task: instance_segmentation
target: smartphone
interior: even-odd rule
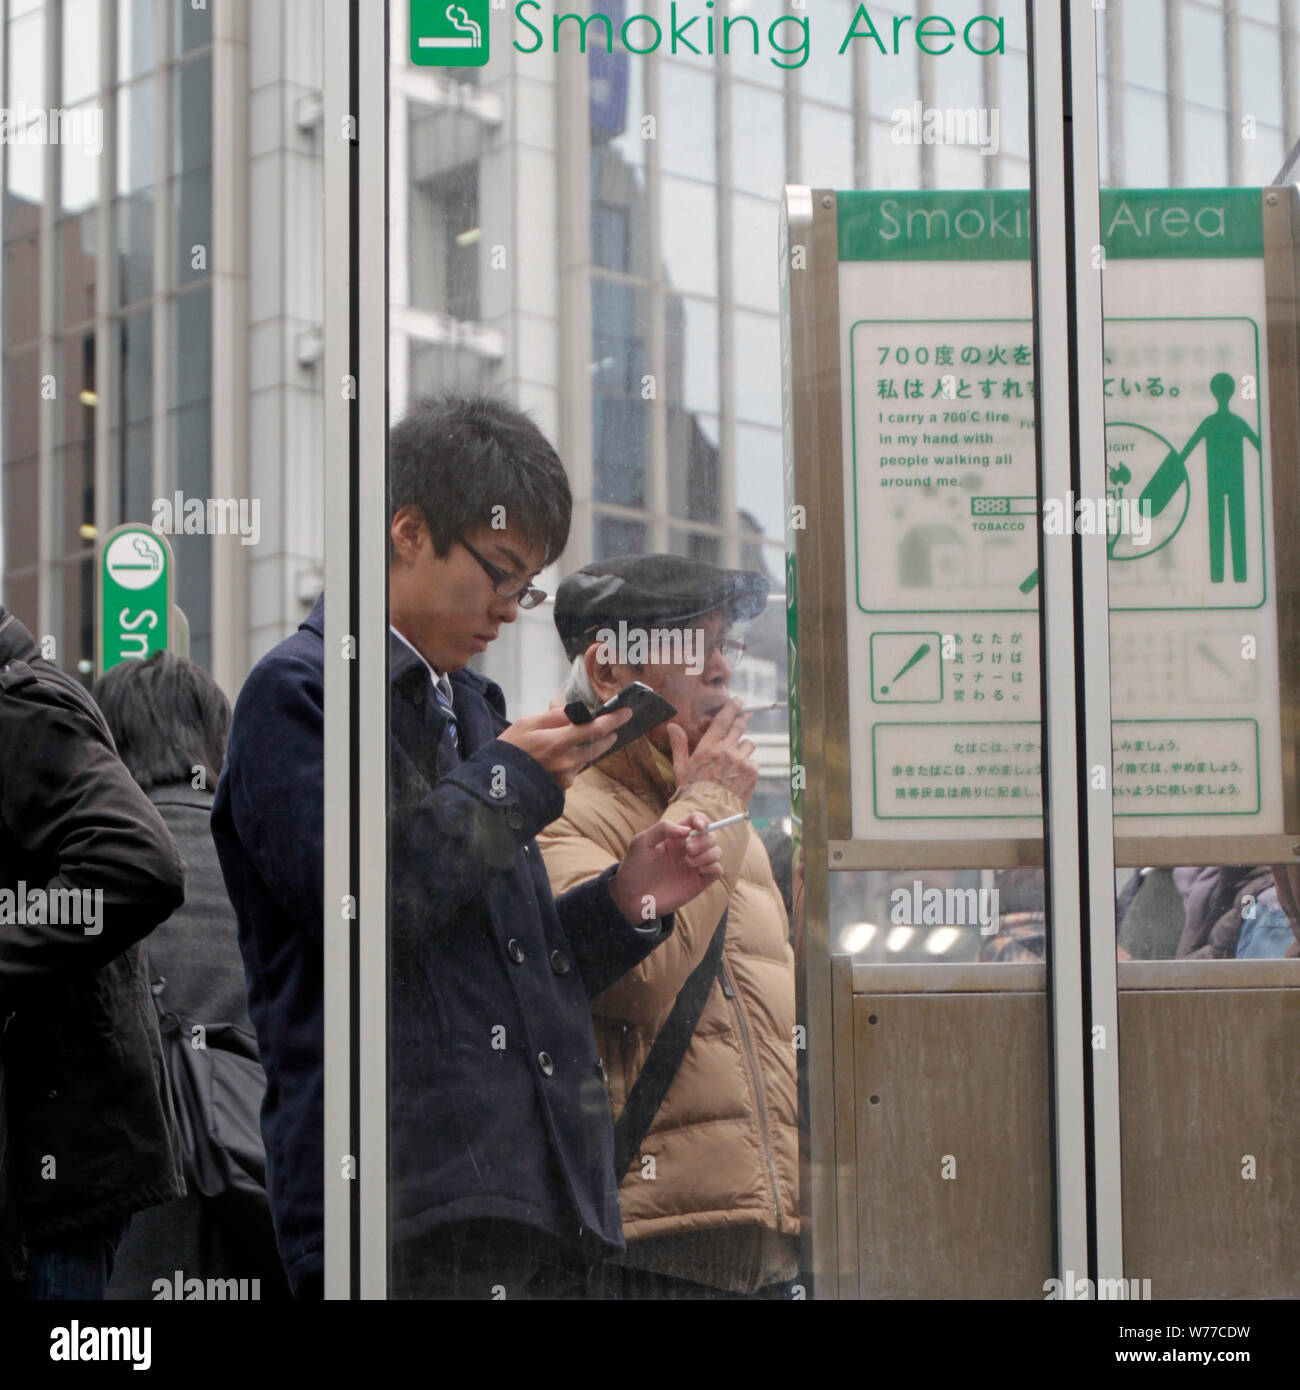
[[[581,701],[575,701],[565,706],[565,711],[571,722],[578,724],[589,723],[600,716],[626,708],[633,708],[633,717],[618,729],[616,742],[600,757],[605,757],[639,738],[645,733],[670,719],[677,711],[673,705],[642,682],[634,681],[594,711],[589,710]]]

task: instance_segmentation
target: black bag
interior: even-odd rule
[[[646,1061],[614,1126],[614,1165],[616,1181],[621,1181],[641,1145],[684,1058],[721,964],[728,915],[725,909],[704,957],[685,982],[663,1027],[656,1037]]]
[[[186,1188],[210,1198],[231,1190],[264,1197],[266,1158],[258,1117],[267,1082],[259,1058],[254,1033],[231,1023],[204,1024],[199,1034],[196,1026],[167,1009],[161,1000],[165,980],[159,979],[152,986],[158,1014],[167,1071],[179,1128]]]

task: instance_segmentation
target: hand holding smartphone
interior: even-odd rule
[[[642,682],[634,681],[594,711],[590,710],[579,700],[565,706],[565,714],[574,724],[585,724],[602,715],[628,708],[633,710],[633,717],[620,728],[615,742],[601,757],[605,757],[639,738],[645,733],[672,718],[677,712],[673,705]]]

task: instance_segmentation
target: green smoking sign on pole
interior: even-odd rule
[[[98,597],[96,629],[96,674],[101,674],[125,660],[143,659],[169,647],[176,620],[174,609],[174,560],[168,540],[143,523],[129,523],[116,528],[103,539],[97,565]]]

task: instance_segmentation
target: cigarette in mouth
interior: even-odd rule
[[[687,838],[692,838],[698,835],[712,832],[749,819],[751,814],[747,811],[708,824],[703,830],[696,829],[691,831]]]
[[[742,714],[751,714],[760,712],[764,712],[787,708],[787,703],[780,701],[766,703],[743,707],[740,712]]]

